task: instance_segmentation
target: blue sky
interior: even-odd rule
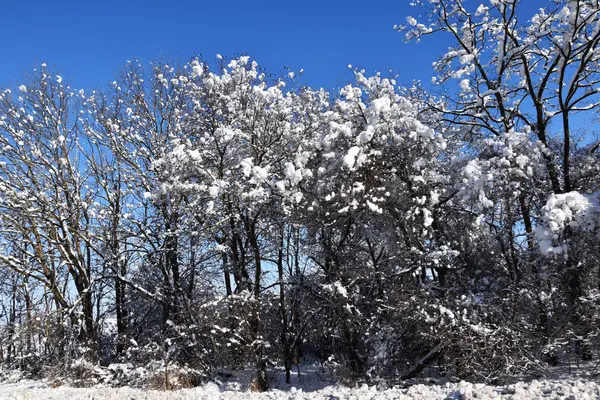
[[[346,66],[350,64],[366,68],[369,72],[395,70],[401,83],[409,83],[414,79],[430,80],[431,64],[444,48],[443,43],[431,40],[419,45],[403,43],[403,35],[393,30],[393,25],[404,22],[407,15],[416,14],[409,0],[373,0],[367,1],[345,0],[310,0],[289,2],[269,0],[249,1],[232,0],[228,1],[143,1],[113,0],[27,1],[3,0],[0,32],[3,42],[0,66],[0,86],[14,85],[37,64],[44,62],[67,78],[74,87],[87,89],[104,86],[129,59],[140,59],[145,63],[162,57],[183,62],[199,53],[209,60],[214,60],[215,55],[235,56],[246,52],[271,72],[281,72],[285,66],[297,71],[305,69],[303,83],[330,88],[341,86],[353,77]]]
[[[353,78],[347,64],[364,68],[371,72],[392,70],[399,75],[399,83],[408,84],[414,79],[429,83],[432,72],[431,64],[448,46],[440,35],[426,39],[420,44],[404,43],[402,34],[394,31],[393,26],[405,22],[407,15],[418,15],[418,10],[410,6],[411,0],[311,0],[295,1],[257,0],[253,1],[233,0],[201,1],[180,0],[2,0],[0,35],[3,39],[0,61],[0,87],[17,84],[30,69],[44,62],[78,88],[90,89],[105,86],[128,60],[138,59],[146,63],[163,58],[183,62],[200,53],[211,62],[217,53],[231,57],[247,53],[274,74],[282,71],[284,67],[305,71],[302,83],[332,89],[343,85]],[[523,0],[520,8],[530,14],[542,4],[548,5],[549,0]],[[473,6],[488,0],[471,0]]]

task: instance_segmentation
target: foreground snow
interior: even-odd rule
[[[222,391],[220,387],[214,384],[209,384],[199,388],[178,390],[167,393],[169,399],[233,399],[237,400],[250,399],[324,399],[332,400],[407,399],[535,399],[543,398],[550,399],[600,399],[600,386],[595,382],[579,380],[533,381],[525,383],[521,382],[511,385],[497,387],[464,382],[442,385],[429,385],[418,384],[405,389],[391,389],[379,391],[372,387],[364,387],[352,389],[338,386],[330,386],[314,391],[306,392],[292,388],[286,391],[275,390],[265,393],[258,393],[234,391]],[[42,399],[47,400],[108,399],[112,400],[123,399],[151,399],[162,400],[167,396],[161,391],[135,389],[127,387],[119,388],[77,388],[65,387],[51,388],[46,384],[38,382],[20,382],[16,383],[0,383],[0,400]]]

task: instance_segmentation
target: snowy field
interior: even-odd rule
[[[47,384],[33,381],[13,383],[0,383],[0,400],[23,400],[27,399],[40,400],[119,399],[194,399],[233,399],[237,400],[250,399],[322,399],[332,400],[353,399],[359,400],[380,399],[384,400],[391,399],[541,399],[600,399],[600,387],[596,382],[579,380],[534,381],[526,383],[522,382],[510,385],[498,387],[463,382],[443,385],[428,385],[418,384],[405,389],[391,389],[380,391],[373,387],[364,387],[352,389],[338,386],[330,386],[312,391],[304,391],[293,388],[285,391],[275,390],[265,393],[254,393],[246,391],[224,391],[219,386],[212,384],[192,389],[183,389],[169,392],[135,389],[126,387],[122,388],[76,388],[64,387],[52,388]]]

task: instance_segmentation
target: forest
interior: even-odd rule
[[[47,64],[40,64],[16,86],[0,90],[0,373],[17,372],[28,378],[71,377],[76,385],[90,385],[109,373],[114,385],[169,388],[197,385],[250,369],[253,391],[269,391],[271,370],[283,368],[287,382],[309,362],[333,372],[342,384],[391,385],[429,375],[491,383],[541,371],[564,362],[566,356],[589,362],[600,356],[600,190],[600,5],[598,0],[549,0],[532,17],[522,14],[523,0],[492,0],[481,6],[466,0],[415,0],[415,14],[395,27],[399,41],[447,40],[452,46],[433,63],[431,84],[398,85],[396,76],[352,67],[354,80],[336,91],[312,87],[303,82],[302,71],[267,72],[251,56],[217,57],[215,62],[195,57],[186,62],[128,62],[110,84],[95,90],[74,88]]]

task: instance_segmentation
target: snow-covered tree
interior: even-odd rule
[[[506,264],[517,281],[524,277],[534,287],[544,287],[543,291],[524,289],[537,300],[539,323],[546,335],[552,335],[548,315],[568,316],[573,324],[581,326],[578,315],[589,284],[586,278],[596,267],[592,264],[594,250],[584,247],[552,259],[539,260],[538,244],[541,250],[563,248],[578,241],[571,225],[552,222],[552,208],[560,203],[563,208],[577,199],[589,198],[597,189],[595,179],[590,180],[597,163],[597,140],[584,125],[598,108],[600,18],[598,1],[577,0],[540,2],[540,7],[529,14],[523,1],[494,0],[479,5],[460,0],[426,0],[414,2],[419,16],[406,18],[406,23],[396,27],[405,33],[406,39],[419,41],[430,35],[445,37],[451,47],[434,64],[432,83],[444,90],[429,102],[431,108],[443,114],[447,122],[463,132],[466,152],[477,156],[466,160],[463,183],[456,183],[460,194],[472,196],[474,211],[481,216],[479,220],[495,232]],[[564,294],[572,311],[565,313],[557,309],[559,292]]]

